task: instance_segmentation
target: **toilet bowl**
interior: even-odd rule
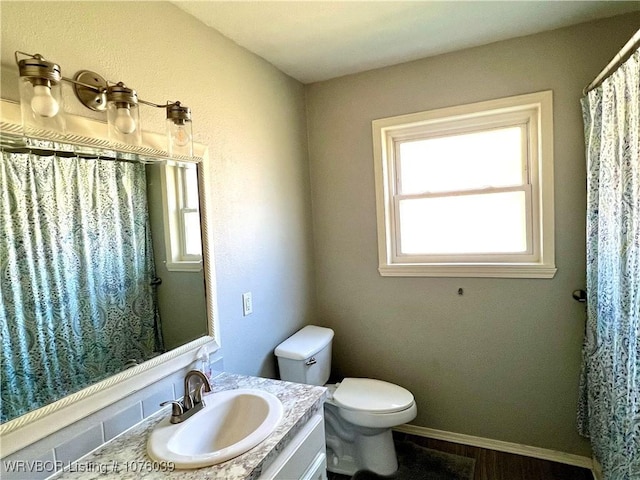
[[[382,475],[394,474],[398,467],[392,435],[392,427],[406,423],[416,418],[417,410],[413,396],[408,390],[393,384],[379,380],[364,378],[346,378],[337,385],[327,385],[330,391],[330,397],[325,404],[325,422],[327,442],[327,455],[328,469],[336,473],[352,475],[358,470],[366,469]]]
[[[358,470],[366,469],[382,475],[394,473],[398,467],[391,428],[415,419],[417,412],[414,397],[409,391],[395,384],[370,378],[346,378],[335,384],[326,384],[330,373],[332,330],[324,327],[307,326],[280,344],[275,350],[282,380],[325,386],[329,389],[329,396],[325,404],[325,424],[328,470],[340,474],[352,475]]]

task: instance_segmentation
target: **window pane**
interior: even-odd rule
[[[418,255],[423,254],[466,254],[521,253],[527,250],[526,237],[526,199],[523,191],[474,195],[441,197],[435,198],[405,199],[400,201],[400,219],[401,253]]]
[[[467,190],[488,187],[501,187],[523,185],[525,160],[522,156],[523,129],[518,126],[471,133],[404,142],[399,145],[400,165],[400,193],[405,194]]]
[[[197,170],[195,165],[190,165],[182,168],[185,208],[193,208],[197,209],[199,204],[198,193],[198,189]]]
[[[194,255],[199,257],[202,253],[200,228],[200,217],[198,212],[183,212],[185,250],[184,254],[189,256]]]

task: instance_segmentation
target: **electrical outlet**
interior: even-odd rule
[[[252,295],[251,292],[247,292],[242,294],[243,308],[243,316],[247,316],[253,313]]]

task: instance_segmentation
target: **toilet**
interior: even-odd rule
[[[408,390],[388,382],[367,378],[346,378],[335,384],[327,384],[331,368],[331,350],[334,333],[332,329],[315,326],[306,326],[276,347],[275,351],[282,380],[300,383],[327,386],[330,395],[325,404],[325,427],[328,471],[352,476],[358,470],[366,469],[382,475],[394,473],[398,468],[391,428],[415,419],[417,412],[414,397]]]

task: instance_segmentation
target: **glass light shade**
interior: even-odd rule
[[[181,155],[193,157],[193,138],[191,116],[191,111],[189,107],[181,104],[181,102],[169,103],[166,108],[167,117],[166,124],[167,139],[168,145],[168,152],[170,156]]]
[[[65,135],[65,123],[63,111],[63,102],[60,82],[39,78],[22,76],[19,81],[19,88],[22,123],[25,135],[49,137],[56,134]]]
[[[136,92],[120,83],[116,85],[108,87],[107,92],[107,114],[108,132],[109,142],[117,144],[140,145],[142,140],[142,131]]]
[[[193,142],[192,123],[191,121],[167,119],[166,121],[167,129],[168,151],[170,156],[181,155],[192,157],[193,155]]]
[[[118,102],[107,102],[107,117],[109,141],[113,143],[117,143],[133,145],[141,145],[141,129],[138,105],[119,105]]]

